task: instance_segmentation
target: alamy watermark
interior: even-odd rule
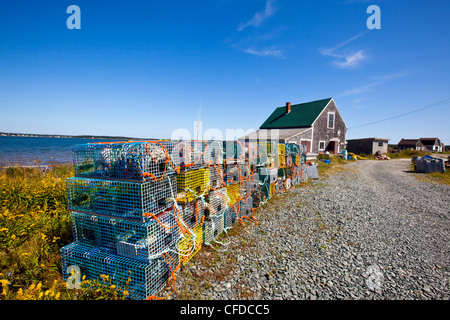
[[[371,30],[374,29],[381,29],[381,10],[379,6],[375,5],[371,5],[366,9],[367,14],[372,14],[368,18],[366,22],[366,24],[367,28]]]
[[[66,13],[71,14],[71,15],[67,18],[66,25],[69,30],[76,29],[81,29],[81,10],[79,6],[75,5],[71,5],[67,8]]]

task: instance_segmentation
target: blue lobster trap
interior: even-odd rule
[[[81,244],[98,247],[102,249],[107,250],[119,256],[146,261],[163,252],[172,246],[176,245],[181,236],[179,226],[175,218],[173,210],[169,210],[159,215],[147,222],[143,223],[131,220],[101,216],[92,214],[77,212],[71,212],[73,234],[74,240]]]
[[[129,299],[142,300],[154,295],[158,295],[166,285],[173,281],[174,276],[179,259],[175,249],[163,254],[147,263],[139,260],[118,256],[106,250],[82,244],[77,242],[74,242],[60,249],[63,275],[64,280],[68,279],[70,275],[67,271],[69,266],[79,266],[81,274],[85,276],[89,280],[98,280],[103,283],[108,284],[115,284],[121,290],[127,290],[129,294]],[[104,277],[101,275],[108,275],[108,280]]]
[[[68,203],[69,210],[85,212],[116,217],[133,219],[143,221],[150,219],[155,215],[159,214],[170,208],[174,205],[174,197],[177,191],[177,184],[175,176],[166,176],[159,180],[140,183],[133,182],[73,177],[66,180]]]
[[[160,178],[167,174],[175,174],[175,168],[170,157],[170,150],[157,141],[131,141],[129,142],[93,143],[75,145],[72,147],[73,155],[73,160],[75,176],[80,177],[115,179],[120,179],[138,181],[148,181]]]

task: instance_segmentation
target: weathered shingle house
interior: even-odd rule
[[[443,144],[440,140],[439,138],[431,138],[409,139],[403,139],[403,138],[399,141],[398,145],[398,149],[403,149],[424,150],[440,152],[444,151]]]
[[[442,152],[443,151],[442,144],[439,138],[420,138],[421,143],[423,144],[428,151]]]
[[[308,154],[317,154],[328,151],[335,154],[340,152],[344,149],[347,127],[332,97],[331,98],[293,105],[289,101],[285,106],[276,108],[273,112],[260,127],[257,131],[241,138],[247,140],[270,139],[279,140],[286,143],[292,142],[305,146]]]
[[[411,149],[420,151],[425,150],[425,147],[419,139],[406,139],[402,138],[398,143],[398,149]]]

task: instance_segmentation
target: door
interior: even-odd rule
[[[331,152],[329,153],[337,154],[339,151],[339,141],[330,141],[326,150],[327,151]]]

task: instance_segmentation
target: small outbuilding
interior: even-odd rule
[[[391,139],[377,138],[364,138],[360,139],[351,139],[347,140],[347,148],[348,152],[351,152],[356,154],[360,154],[373,155],[378,153],[381,154],[386,154],[388,151],[388,141]]]

